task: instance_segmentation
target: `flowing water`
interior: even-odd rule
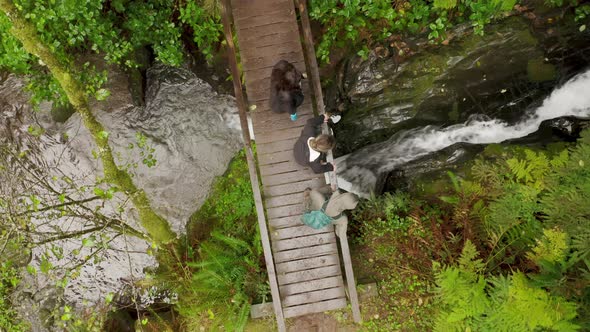
[[[560,87],[556,88],[543,102],[541,106],[527,112],[520,120],[513,124],[497,119],[490,119],[485,116],[474,115],[464,123],[443,127],[428,126],[399,132],[386,141],[367,146],[361,149],[337,159],[337,164],[339,184],[342,188],[366,196],[373,192],[380,177],[387,173],[408,162],[458,143],[484,144],[497,143],[512,139],[523,137],[537,131],[542,122],[551,119],[568,116],[586,119],[590,118],[590,70],[574,77]]]

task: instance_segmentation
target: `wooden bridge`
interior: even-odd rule
[[[333,226],[316,230],[302,224],[300,219],[303,209],[303,192],[306,187],[317,188],[326,184],[323,174],[314,174],[312,170],[296,163],[293,154],[293,147],[307,119],[314,116],[314,107],[321,114],[324,109],[317,65],[306,8],[304,0],[297,0],[297,9],[292,0],[225,0],[223,16],[226,38],[230,52],[230,62],[249,165],[259,223],[271,288],[274,309],[279,331],[285,331],[284,318],[343,308],[347,307],[349,300],[355,321],[360,321],[360,314],[347,240],[340,237],[340,246],[348,288],[345,287],[337,241]],[[292,63],[302,72],[307,73],[309,79],[303,81],[303,89],[306,99],[298,111],[299,120],[290,121],[288,114],[274,114],[269,107],[270,76],[273,65],[280,60],[286,60]],[[247,108],[251,117],[256,142],[257,162],[254,160],[247,125]],[[237,33],[240,60],[236,56],[233,39],[233,30]],[[247,96],[247,103],[242,93],[240,74],[244,77]],[[238,61],[242,64],[242,73],[238,69]],[[258,188],[260,174],[262,193]]]

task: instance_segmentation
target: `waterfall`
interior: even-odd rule
[[[428,126],[409,130],[397,133],[386,141],[367,146],[350,154],[341,157],[336,160],[339,186],[344,189],[366,197],[373,191],[380,176],[387,173],[408,162],[458,143],[486,144],[502,142],[506,140],[523,137],[535,132],[543,121],[566,116],[585,118],[590,118],[590,70],[572,78],[562,86],[554,90],[543,102],[541,106],[527,113],[521,120],[512,125],[497,119],[487,119],[482,116],[473,116],[464,123],[443,127]]]

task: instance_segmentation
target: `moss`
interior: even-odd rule
[[[527,73],[530,81],[534,82],[538,82],[549,81],[553,80],[557,77],[557,73],[556,69],[554,65],[549,63],[545,63],[544,58],[540,58],[534,59],[529,60],[527,64]]]
[[[421,101],[425,99],[424,95],[433,88],[433,86],[437,78],[446,71],[448,66],[444,56],[432,54],[428,54],[417,59],[408,66],[407,71],[412,74],[413,77],[411,78],[413,87],[412,96],[414,107],[417,108]]]
[[[458,120],[459,116],[459,111],[458,102],[456,101],[454,101],[452,105],[452,110],[448,113],[448,117],[451,121],[455,122]]]
[[[199,210],[192,214],[187,225],[187,232],[189,239],[189,243],[194,246],[200,242],[208,238],[210,233],[214,229],[218,229],[224,233],[241,238],[246,234],[252,234],[257,224],[253,196],[247,163],[244,150],[241,150],[232,160],[225,174],[217,178],[212,185],[212,189],[208,197]]]

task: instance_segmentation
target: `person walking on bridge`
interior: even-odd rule
[[[301,166],[308,166],[316,173],[322,173],[336,170],[335,163],[326,163],[326,153],[335,147],[336,142],[334,136],[325,134],[320,134],[321,132],[320,126],[324,123],[327,123],[330,118],[328,114],[323,114],[307,120],[305,125],[299,138],[294,145],[294,153],[295,159]]]

